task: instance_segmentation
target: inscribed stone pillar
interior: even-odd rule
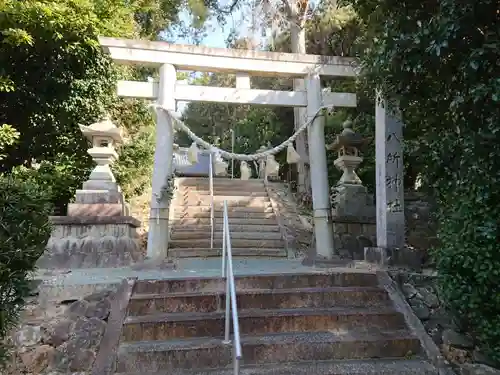
[[[154,259],[161,259],[167,257],[169,233],[168,221],[169,217],[169,197],[162,194],[162,189],[172,172],[173,146],[173,140],[174,134],[171,119],[164,113],[157,111],[156,138],[156,145],[154,159],[154,165],[152,183],[152,194],[150,210],[149,228],[147,250],[147,258]],[[174,95],[176,80],[176,68],[171,65],[165,64],[160,67],[160,77],[158,103],[167,109],[172,111],[176,111],[176,103]]]
[[[403,154],[403,127],[399,116],[391,111],[388,107],[387,101],[378,96],[376,106],[376,134],[375,138],[376,152],[376,199],[377,221],[377,244],[379,248],[392,249],[403,249],[405,242],[404,192],[403,179],[404,175]]]

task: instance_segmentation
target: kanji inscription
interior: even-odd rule
[[[402,124],[398,117],[389,111],[386,101],[378,99],[376,109],[376,165],[377,171],[376,175],[377,213],[377,245],[381,247],[390,248],[402,248],[404,245],[404,232],[405,228],[404,215],[404,181],[403,146],[403,141]]]

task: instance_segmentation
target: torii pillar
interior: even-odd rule
[[[160,110],[156,110],[156,145],[154,159],[154,165],[152,183],[152,194],[150,208],[149,228],[147,248],[147,259],[163,260],[167,257],[169,237],[169,198],[161,193],[163,187],[172,173],[173,146],[174,136],[173,125],[169,116]],[[172,111],[176,111],[176,102],[174,94],[176,79],[176,70],[174,66],[169,64],[163,64],[159,70],[160,74],[159,89],[157,103],[167,109]]]

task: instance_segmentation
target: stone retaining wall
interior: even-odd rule
[[[334,218],[333,221],[334,243],[336,249],[341,257],[346,258],[350,258],[356,260],[364,260],[364,247],[372,247],[376,242],[376,224],[373,222],[354,222],[351,220],[343,220],[340,218]]]
[[[432,219],[432,214],[436,208],[431,199],[421,194],[413,192],[406,192],[405,197],[406,242],[405,244],[419,253],[419,257],[424,263],[428,261],[428,250],[437,243],[436,232],[436,225]],[[365,218],[358,220],[351,218],[333,217],[333,226],[335,246],[341,256],[358,260],[362,260],[364,255],[363,247],[372,247],[376,246],[376,224],[375,220],[370,221]]]
[[[277,205],[273,208],[277,210],[277,215],[280,215],[282,224],[286,233],[289,247],[289,257],[296,258],[303,258],[312,244],[313,237],[312,226],[307,217],[301,215],[297,204],[293,196],[289,191],[288,187],[285,183],[277,182],[269,182],[266,187],[269,195]]]
[[[405,211],[406,233],[406,241],[408,245],[423,253],[422,257],[424,261],[428,261],[428,256],[427,251],[435,245],[437,244],[437,225],[433,219],[432,215],[435,213],[436,205],[431,198],[419,193],[413,192],[407,192],[405,195]]]
[[[35,295],[29,303],[22,315],[21,322],[12,334],[8,341],[13,345],[12,358],[6,370],[6,375],[86,375],[90,373],[102,338],[106,329],[107,323],[111,308],[111,301],[116,293],[112,291],[102,291],[87,296],[80,300],[49,304],[40,304],[39,300]]]
[[[397,271],[391,272],[392,278],[396,281],[416,316],[421,320],[428,334],[433,340],[446,358],[451,363],[458,374],[465,375],[500,375],[500,370],[493,368],[500,365],[495,364],[480,351],[474,340],[468,333],[463,331],[458,323],[446,309],[439,295],[437,287],[437,273],[428,270],[423,273],[412,273]]]
[[[432,214],[436,208],[432,200],[419,193],[407,192],[405,196],[405,209],[407,244],[420,253],[420,257],[425,263],[428,259],[427,251],[436,243],[436,226],[432,219]],[[293,196],[285,183],[274,182],[268,184],[270,193],[276,201],[288,234],[295,240],[290,242],[294,246],[295,257],[302,257],[313,244],[313,233],[312,218],[306,214],[302,214]],[[351,218],[333,217],[334,244],[342,257],[362,260],[364,256],[364,247],[376,246],[376,221],[364,219],[355,221]]]

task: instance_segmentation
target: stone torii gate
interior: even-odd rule
[[[306,108],[307,118],[303,122],[313,118],[322,106],[343,107],[356,107],[356,95],[351,93],[336,93],[322,90],[320,77],[354,77],[356,73],[351,58],[312,55],[212,48],[147,41],[100,37],[99,41],[103,49],[116,63],[150,66],[159,68],[160,82],[119,81],[118,86],[118,96],[153,99],[166,108],[176,112],[176,101],[198,101],[243,104],[298,107]],[[389,198],[398,209],[402,208],[402,195],[395,196],[394,191],[386,181],[395,171],[388,167],[388,154],[397,153],[399,146],[389,139],[394,134],[393,140],[402,138],[401,127],[386,114],[383,105],[377,105],[377,112],[377,152],[377,229],[378,245],[384,247],[398,246],[400,231],[392,223],[398,222],[398,217],[386,210]],[[324,117],[317,116],[308,130],[316,255],[324,259],[333,259],[334,250],[324,134]],[[168,237],[169,201],[165,198],[157,202],[156,197],[167,178],[172,173],[173,137],[172,126],[164,116],[157,116],[156,143],[152,184],[153,195],[151,200],[147,254],[148,258],[165,258],[168,250]],[[236,88],[199,86],[182,84],[176,78],[177,71],[223,72],[236,74]],[[305,79],[305,91],[280,91],[251,89],[251,75],[298,78]],[[379,208],[379,200],[385,205]],[[404,238],[404,221],[403,217],[403,242]],[[402,170],[402,156],[400,160]]]

